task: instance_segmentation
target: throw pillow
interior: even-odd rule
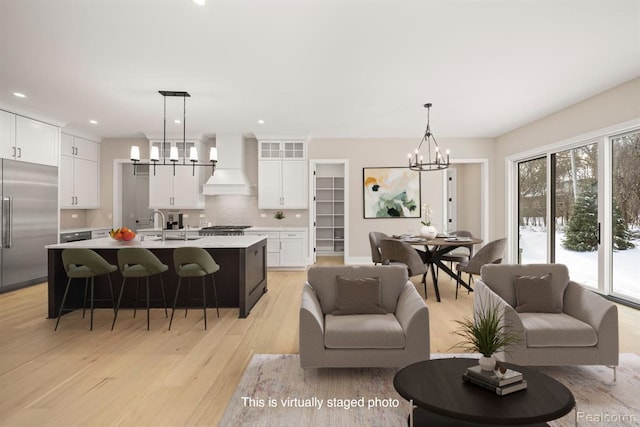
[[[559,313],[562,312],[562,301],[554,298],[553,290],[551,280],[551,272],[540,277],[534,276],[514,276],[514,283],[516,294],[516,311],[521,313],[528,312]]]
[[[381,289],[379,277],[368,278],[351,279],[336,275],[336,308],[332,314],[337,315],[368,314],[387,314],[381,305]]]

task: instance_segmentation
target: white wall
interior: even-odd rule
[[[380,231],[390,234],[396,234],[409,232],[416,233],[421,226],[420,219],[363,219],[363,197],[362,176],[364,167],[386,167],[405,166],[407,162],[407,153],[412,152],[418,143],[419,139],[367,138],[311,139],[309,147],[309,157],[313,159],[349,159],[349,172],[350,182],[346,183],[349,188],[350,199],[345,208],[349,210],[349,253],[345,257],[349,262],[370,261],[370,250],[368,236],[369,231]],[[493,139],[472,139],[438,138],[439,145],[444,149],[450,149],[452,159],[489,159],[489,178],[492,178],[493,156]],[[434,211],[434,222],[436,227],[443,229],[442,209],[443,193],[443,172],[423,172],[422,177],[422,203],[428,203]],[[465,198],[464,194],[460,193],[458,198]]]

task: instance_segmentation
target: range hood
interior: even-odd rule
[[[208,195],[254,195],[254,188],[245,171],[245,141],[242,135],[216,134],[216,144],[218,159],[214,174],[203,186],[203,194]]]

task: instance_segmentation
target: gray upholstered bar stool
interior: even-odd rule
[[[101,256],[92,250],[84,248],[67,248],[62,251],[62,259],[64,268],[68,277],[68,282],[65,290],[54,330],[57,330],[58,326],[68,294],[72,279],[85,278],[84,302],[83,307],[83,318],[85,317],[87,294],[87,288],[90,280],[91,284],[90,293],[90,330],[93,330],[94,298],[94,280],[96,276],[107,275],[109,282],[112,303],[115,311],[115,305],[113,289],[110,273],[116,271],[118,267],[109,263]]]
[[[116,322],[124,289],[127,278],[136,278],[136,291],[135,298],[137,302],[139,290],[139,284],[140,278],[146,278],[146,296],[147,318],[147,330],[149,330],[150,316],[149,277],[159,275],[163,300],[164,304],[165,316],[168,317],[165,292],[162,276],[162,273],[168,270],[168,266],[164,264],[150,251],[145,248],[133,247],[129,247],[118,250],[118,262],[121,273],[123,276],[123,281],[119,296],[111,329],[113,330]],[[137,310],[137,303],[134,307],[134,318]]]
[[[191,279],[194,277],[202,277],[202,295],[204,318],[204,328],[207,329],[206,299],[205,280],[205,276],[211,275],[211,280],[216,306],[217,314],[219,318],[219,310],[214,273],[218,271],[220,267],[205,249],[197,247],[181,247],[174,250],[173,255],[176,272],[179,278],[171,316],[169,326],[170,331],[174,315],[182,278],[189,278],[185,302],[185,316],[186,318],[188,307],[188,301]]]

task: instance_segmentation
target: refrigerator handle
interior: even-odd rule
[[[11,248],[12,244],[12,215],[13,201],[11,197],[3,197],[2,202],[2,215],[3,219],[2,230],[2,248]]]

